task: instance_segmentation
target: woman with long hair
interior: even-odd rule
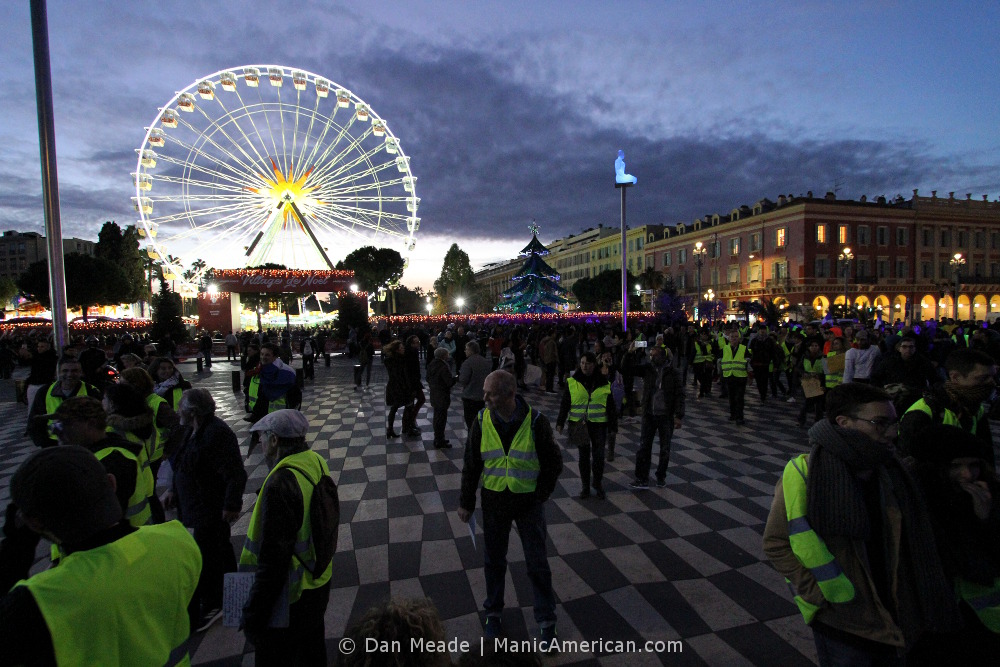
[[[404,346],[402,341],[394,340],[383,348],[383,362],[386,368],[388,376],[385,393],[387,411],[386,438],[396,438],[401,434],[394,432],[394,422],[396,414],[400,407],[406,407],[411,400],[407,385],[404,364]]]

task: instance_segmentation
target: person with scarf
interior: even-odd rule
[[[166,357],[158,357],[148,366],[148,371],[154,382],[153,392],[167,401],[172,409],[176,412],[179,408],[181,396],[184,390],[192,388],[190,384],[182,376],[172,360]]]
[[[867,384],[846,383],[827,392],[826,417],[808,430],[811,451],[790,461],[778,482],[763,537],[763,550],[777,570],[788,581],[800,611],[812,629],[821,667],[828,665],[904,665],[908,652],[925,633],[949,633],[961,627],[958,605],[939,558],[929,514],[918,485],[894,451],[892,442],[896,429],[896,412],[886,392]]]
[[[272,343],[266,343],[261,346],[260,355],[260,362],[257,368],[247,371],[244,384],[251,415],[246,419],[254,424],[268,413],[287,408],[297,408],[301,400],[301,395],[296,385],[295,371],[279,358],[280,349]]]
[[[984,402],[990,397],[996,386],[994,378],[997,366],[990,356],[980,351],[963,348],[950,353],[945,361],[947,380],[939,387],[927,393],[910,407],[903,416],[900,424],[898,445],[902,453],[910,455],[913,444],[921,434],[933,425],[944,425],[966,431],[981,440],[987,447],[990,467],[995,467],[996,462],[993,452],[991,431]],[[942,447],[947,447],[946,440],[941,442]]]

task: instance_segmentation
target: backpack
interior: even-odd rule
[[[312,356],[313,350],[309,340],[306,340],[304,344],[302,354],[305,356]]]
[[[315,554],[315,567],[311,569],[295,554],[296,559],[315,577],[321,575],[331,563],[337,547],[340,514],[338,493],[336,484],[328,474],[323,474],[318,483],[313,483],[308,473],[298,467],[289,465],[286,468],[300,473],[314,488],[310,503],[310,522]]]

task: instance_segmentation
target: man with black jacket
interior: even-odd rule
[[[193,630],[201,632],[221,617],[224,573],[236,571],[236,560],[231,541],[231,525],[239,516],[247,478],[236,436],[226,423],[215,415],[216,404],[207,389],[190,389],[182,395],[179,412],[181,424],[188,428],[184,441],[171,461],[174,470],[173,487],[164,500],[164,508],[169,509],[176,504],[180,521],[191,530],[202,554],[203,566],[197,590],[190,607]]]
[[[673,431],[680,428],[685,410],[685,398],[684,387],[680,374],[667,363],[664,350],[654,346],[650,351],[650,363],[645,372],[643,388],[643,410],[639,450],[636,455],[635,480],[628,485],[635,490],[648,489],[653,439],[658,435],[660,443],[658,466],[656,470],[656,485],[664,488]]]
[[[404,409],[402,428],[403,434],[408,437],[419,437],[421,431],[416,425],[416,421],[419,410],[424,404],[426,400],[422,384],[419,355],[421,347],[420,338],[416,335],[412,335],[407,338],[404,356],[404,372],[408,391],[414,402],[408,403]]]
[[[484,554],[487,595],[484,605],[486,616],[485,633],[487,638],[495,639],[503,636],[502,618],[509,537],[512,524],[516,523],[523,548],[528,573],[534,592],[534,616],[539,625],[543,650],[557,649],[555,601],[546,551],[546,530],[544,502],[552,493],[563,467],[562,456],[554,441],[549,420],[516,395],[516,381],[510,373],[499,369],[487,376],[484,386],[485,407],[473,423],[465,453],[458,519],[469,523],[476,504],[476,491],[482,478],[482,512],[485,550]]]

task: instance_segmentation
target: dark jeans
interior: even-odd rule
[[[588,493],[592,480],[594,489],[602,488],[602,482],[605,465],[606,445],[608,434],[608,429],[606,423],[598,423],[588,422],[585,426],[589,440],[588,444],[578,444],[579,460],[579,467],[583,491]]]
[[[815,644],[820,667],[901,667],[906,663],[905,658],[900,656],[896,647],[868,640],[829,628],[817,622],[813,627]]]
[[[287,666],[307,666],[324,667],[328,664],[326,650],[324,616],[329,601],[330,583],[319,588],[303,591],[300,599],[289,607],[289,628],[268,628],[262,632],[256,647],[255,664],[264,667],[272,665],[282,667]]]
[[[788,391],[781,380],[782,371],[780,368],[770,372],[770,385],[772,397],[777,398],[779,390],[782,396],[787,395]]]
[[[235,346],[228,345],[226,346],[227,352],[227,361],[235,360],[239,359]]]
[[[545,390],[549,392],[553,391],[557,370],[557,362],[544,363],[543,368],[545,376]]]
[[[768,386],[770,374],[766,366],[762,368],[754,368],[754,379],[760,398],[762,402],[766,401],[768,390]]]
[[[222,606],[224,574],[237,571],[237,564],[231,540],[230,524],[221,519],[221,510],[218,520],[207,522],[203,525],[198,525],[193,528],[193,536],[202,555],[202,567],[196,591],[188,607],[194,623],[205,612]]]
[[[450,399],[448,403],[433,406],[433,421],[434,443],[439,444],[445,442],[445,429],[447,421],[448,408],[450,407]]]
[[[402,420],[402,428],[404,433],[409,430],[416,428],[416,421],[418,412],[425,402],[425,396],[422,387],[412,392],[412,397],[416,400],[407,405],[404,409]]]
[[[516,524],[522,544],[528,576],[534,593],[534,615],[537,623],[554,623],[556,619],[555,609],[556,603],[546,551],[546,526],[543,503],[538,503],[522,513],[513,515],[501,510],[483,510],[484,554],[487,596],[483,606],[488,615],[500,615],[504,607],[505,580],[509,539],[512,523]]]
[[[314,379],[315,358],[314,355],[303,355],[302,357],[303,377],[309,379]]]
[[[359,366],[359,370],[357,370],[355,374],[356,386],[360,387],[361,383],[362,375],[365,375],[365,382],[366,386],[370,386],[370,381],[373,362],[373,357],[369,357],[367,361],[363,361]]]
[[[798,416],[798,421],[800,425],[805,425],[807,415],[811,410],[814,414],[814,421],[819,421],[823,418],[825,406],[825,394],[809,398],[804,401]]]
[[[640,445],[636,455],[635,478],[641,481],[648,481],[651,465],[652,447],[655,436],[659,435],[659,456],[656,474],[656,479],[664,479],[666,475],[668,466],[674,422],[674,415],[654,415],[649,411],[644,411],[641,424]]]
[[[464,420],[467,426],[467,430],[471,431],[471,427],[481,409],[482,410],[485,406],[485,402],[471,399],[463,398],[463,412]]]
[[[699,397],[704,396],[711,396],[711,392],[714,370],[714,364],[710,362],[706,363],[700,363],[694,366],[695,369],[694,374],[699,386]]]
[[[747,382],[747,377],[728,376],[723,378],[729,401],[731,419],[740,420],[744,420],[744,414],[745,394]]]
[[[211,349],[206,350],[201,350],[204,358],[204,364],[205,368],[211,368],[212,364]]]

